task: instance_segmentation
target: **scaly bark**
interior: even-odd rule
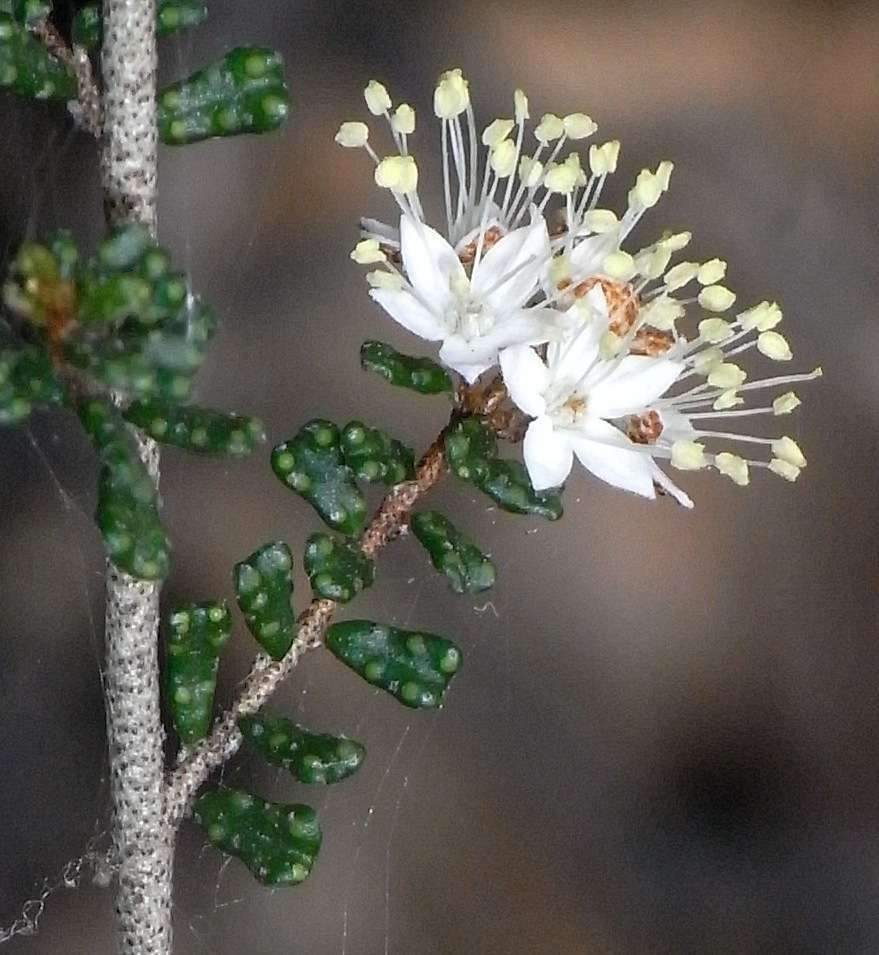
[[[164,733],[160,710],[158,653],[159,585],[136,580],[108,564],[106,584],[106,702],[113,805],[113,833],[119,868],[115,903],[119,951],[128,955],[169,955],[172,945],[171,900],[174,841],[164,813],[163,754]],[[104,37],[101,62],[104,94],[101,169],[106,217],[110,225],[141,223],[156,231],[157,172],[155,0],[103,0]],[[159,455],[155,443],[138,434],[141,456],[154,479],[158,481]]]

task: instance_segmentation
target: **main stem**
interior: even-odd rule
[[[119,951],[128,955],[170,955],[172,943],[171,900],[174,839],[164,813],[163,758],[164,733],[160,709],[158,653],[159,585],[136,580],[108,563],[106,578],[106,665],[105,686],[112,797],[114,842],[120,868],[115,902]],[[105,212],[110,225],[143,224],[156,234],[157,169],[155,0],[104,0],[102,65],[104,118],[101,165]],[[139,454],[157,483],[160,457],[152,441],[138,434]]]

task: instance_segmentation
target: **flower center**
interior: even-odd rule
[[[626,434],[634,444],[654,444],[663,432],[663,426],[659,413],[654,410],[649,410],[643,414],[630,416],[626,426]]]
[[[491,331],[495,323],[494,316],[485,305],[473,296],[470,281],[466,276],[459,275],[452,278],[450,285],[454,298],[448,318],[448,324],[452,330],[468,341],[481,337]]]

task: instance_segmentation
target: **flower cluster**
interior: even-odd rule
[[[801,402],[788,390],[763,407],[746,406],[746,396],[821,376],[821,371],[750,380],[738,358],[753,349],[772,362],[787,362],[793,357],[788,343],[776,329],[783,317],[778,305],[766,302],[733,314],[736,295],[723,284],[727,266],[722,260],[672,262],[690,242],[690,233],[667,234],[633,254],[622,247],[634,229],[668,189],[673,166],[669,161],[637,175],[622,216],[598,205],[608,176],[618,169],[619,142],[592,143],[584,160],[575,147],[595,134],[597,126],[587,114],[543,115],[533,130],[534,144],[525,146],[530,104],[521,89],[514,94],[513,118],[492,120],[478,135],[468,84],[459,69],[443,73],[434,93],[434,111],[441,124],[445,234],[427,224],[418,190],[419,170],[408,143],[415,129],[415,111],[406,103],[394,107],[385,86],[373,80],[364,91],[369,112],[388,121],[395,152],[383,157],[372,148],[366,123],[344,122],[335,139],[344,147],[365,149],[375,164],[375,183],[390,192],[400,209],[399,229],[364,219],[363,237],[351,256],[357,263],[377,266],[367,274],[371,297],[411,333],[439,345],[439,359],[470,383],[499,365],[509,397],[531,419],[524,441],[524,461],[536,491],[559,485],[567,478],[575,458],[599,479],[649,498],[664,491],[689,508],[693,504],[656,463],[664,460],[680,471],[714,468],[741,486],[750,483],[750,468],[765,468],[790,481],[796,480],[807,460],[789,436],[765,437],[732,431],[731,419],[790,414]],[[751,447],[759,457],[722,448]]]

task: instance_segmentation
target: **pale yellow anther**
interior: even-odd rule
[[[651,171],[644,169],[638,175],[635,185],[629,194],[629,200],[631,204],[640,206],[644,208],[651,208],[657,204],[663,192],[662,180]]]
[[[694,356],[694,369],[697,374],[706,376],[715,368],[723,363],[724,355],[721,349],[717,347],[712,347],[699,352]]]
[[[608,329],[601,337],[599,344],[599,357],[603,360],[608,361],[616,357],[620,352],[623,346],[623,339]]]
[[[764,355],[774,361],[790,361],[793,357],[792,352],[786,339],[779,333],[772,331],[761,332],[757,340],[757,348]]]
[[[724,320],[719,318],[712,318],[701,321],[698,326],[699,334],[700,338],[712,344],[717,344],[724,341],[733,335],[733,330],[730,324]]]
[[[570,165],[564,163],[560,164],[554,164],[548,168],[545,175],[544,184],[549,192],[567,195],[572,192],[576,186],[579,178],[579,171]]]
[[[523,156],[520,162],[518,171],[521,182],[527,188],[536,188],[542,179],[544,171],[544,166],[540,161],[528,156]]]
[[[714,411],[725,411],[744,404],[744,399],[739,396],[735,389],[729,389],[721,394],[714,402],[712,406]]]
[[[587,177],[583,171],[580,157],[578,153],[572,152],[565,158],[564,165],[569,168],[575,173],[576,177],[575,185],[578,187],[585,186],[587,182]]]
[[[619,220],[616,214],[612,210],[602,209],[595,209],[585,213],[583,221],[584,225],[587,230],[593,233],[604,234],[614,231],[619,225]]]
[[[455,69],[441,74],[434,96],[434,110],[437,117],[449,121],[467,110],[470,101],[468,81],[464,78],[460,69]]]
[[[671,453],[671,462],[674,467],[680,470],[700,470],[707,466],[708,462],[705,455],[704,445],[697,442],[685,440],[679,440],[672,444]]]
[[[638,273],[648,279],[655,280],[662,276],[669,265],[672,252],[661,245],[642,250],[635,256]]]
[[[547,113],[542,117],[540,122],[536,128],[534,134],[538,141],[545,145],[560,138],[565,131],[563,121],[556,114]]]
[[[660,184],[663,192],[668,191],[670,183],[670,178],[674,168],[674,164],[670,161],[662,161],[658,166],[655,175]]]
[[[666,273],[664,281],[666,286],[669,291],[675,291],[685,286],[694,280],[698,274],[699,264],[694,262],[682,262],[672,268]]]
[[[796,481],[800,474],[801,469],[787,461],[779,458],[773,458],[768,465],[770,471],[790,482]]]
[[[640,310],[646,324],[663,331],[673,331],[676,321],[684,317],[685,309],[679,302],[667,296],[663,295],[654,299]],[[721,355],[718,360],[723,360]]]
[[[765,301],[737,315],[738,320],[743,329],[750,330],[754,329],[763,332],[773,329],[781,322],[783,314],[778,304]]]
[[[516,167],[517,151],[515,143],[509,139],[504,139],[492,150],[490,160],[491,168],[499,178],[506,178],[512,175]]]
[[[379,289],[385,289],[398,291],[402,289],[403,285],[403,278],[398,274],[393,272],[382,270],[376,270],[371,272],[367,273],[367,281],[371,287]]]
[[[736,299],[735,294],[723,286],[719,285],[712,285],[702,289],[698,297],[699,304],[706,310],[714,312],[723,312],[728,310],[734,303]]]
[[[513,120],[505,119],[495,119],[485,128],[482,134],[482,144],[491,148],[495,148],[508,137],[515,125]]]
[[[617,250],[607,256],[604,260],[602,268],[604,273],[613,279],[625,282],[632,278],[636,273],[635,263],[633,257],[628,253],[622,250]]]
[[[346,148],[362,148],[368,142],[369,134],[368,126],[364,123],[360,122],[345,122],[340,127],[335,137],[335,142]]]
[[[726,274],[728,264],[724,261],[716,258],[702,264],[697,275],[697,279],[700,284],[704,286],[713,285],[723,280]]]
[[[661,240],[661,244],[672,252],[680,251],[690,243],[692,236],[691,232],[687,231],[667,236]]]
[[[412,193],[417,189],[418,177],[418,170],[414,158],[410,156],[391,156],[381,160],[375,171],[375,181],[380,187],[388,189],[396,193],[405,194]]]
[[[738,486],[747,486],[750,480],[748,462],[737,455],[727,452],[722,452],[716,455],[714,463],[717,470],[722,474],[729,478]]]
[[[409,135],[414,134],[416,122],[415,110],[408,104],[405,103],[398,106],[395,111],[392,118],[392,127],[398,134]]]
[[[609,141],[599,146],[595,145],[590,147],[589,160],[591,172],[595,175],[603,175],[615,173],[617,167],[620,148],[620,141]]]
[[[521,124],[526,120],[530,118],[529,103],[527,96],[522,89],[517,89],[514,94],[514,106],[516,123]]]
[[[364,97],[369,111],[374,115],[378,116],[382,115],[392,107],[391,99],[385,86],[377,81],[371,80],[364,91]]]
[[[721,363],[710,370],[707,380],[709,385],[726,390],[729,389],[735,389],[741,386],[747,378],[746,374],[740,367],[733,363]]]
[[[574,140],[579,140],[587,138],[595,133],[598,127],[596,123],[586,114],[579,112],[565,116],[563,120],[564,129],[569,139]]]
[[[792,413],[795,409],[801,405],[801,401],[792,390],[780,396],[773,401],[773,411],[776,416],[782,416]]]
[[[382,250],[377,240],[373,239],[365,239],[360,242],[351,253],[351,259],[357,263],[363,265],[382,263],[387,260],[386,254]]]
[[[799,446],[794,440],[787,436],[784,436],[772,442],[771,448],[772,452],[776,457],[789,463],[799,469],[805,468],[807,462]]]

